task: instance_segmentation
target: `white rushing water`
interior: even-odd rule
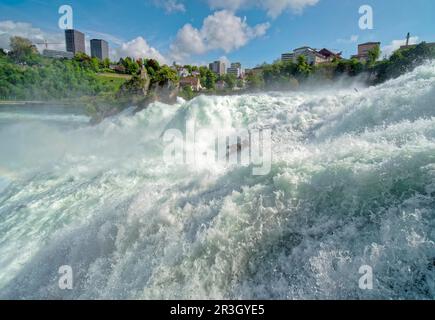
[[[47,123],[43,117],[0,127],[0,298],[73,299],[164,299],[253,298],[298,299],[435,298],[435,63],[429,63],[400,78],[378,86],[359,90],[328,90],[298,93],[262,94],[226,97],[201,97],[172,106],[157,103],[136,115],[125,113],[97,125],[68,128]],[[185,121],[194,121],[199,128],[222,129],[265,127],[272,129],[272,170],[267,176],[254,176],[250,167],[225,167],[219,164],[171,166],[164,164],[162,134],[167,128],[182,128]],[[58,286],[59,266],[70,265],[74,275],[74,290],[61,291]],[[361,290],[358,285],[361,276],[358,271],[363,264],[373,267],[373,290]]]

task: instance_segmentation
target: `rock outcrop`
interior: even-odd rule
[[[117,94],[117,98],[120,99],[126,98],[131,99],[131,103],[137,102],[143,99],[148,95],[151,83],[150,78],[145,68],[143,66],[139,74],[134,76],[129,80],[123,84]]]

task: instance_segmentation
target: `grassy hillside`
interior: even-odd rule
[[[101,94],[113,93],[117,91],[122,84],[131,77],[124,75],[109,74],[105,72],[99,73],[103,68],[98,60],[83,55],[76,56],[73,60],[45,58],[36,53],[31,53],[24,56],[17,57],[13,55],[0,54],[0,100],[41,100],[46,101],[55,100],[76,99],[86,96],[97,96]]]
[[[130,75],[112,73],[104,72],[106,73],[99,73],[96,75],[98,80],[102,82],[105,85],[114,89],[112,90],[119,90],[122,85],[123,84],[127,81],[131,79],[133,77]]]

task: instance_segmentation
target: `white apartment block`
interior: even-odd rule
[[[210,70],[219,75],[225,75],[226,73],[226,66],[224,62],[218,61],[214,61],[216,62],[210,63],[209,68]]]
[[[239,62],[235,63],[232,63],[230,68],[227,69],[227,73],[230,74],[234,75],[237,78],[239,78],[243,76],[243,73],[241,63],[237,63]]]

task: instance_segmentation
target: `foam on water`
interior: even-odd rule
[[[181,100],[174,107],[158,103],[134,116],[126,114],[107,120],[97,126],[69,130],[33,123],[0,130],[0,175],[8,176],[9,184],[0,189],[0,298],[118,298],[122,299],[175,298],[267,298],[290,299],[329,298],[416,298],[433,299],[435,295],[435,69],[435,63],[428,63],[403,77],[359,92],[352,90],[248,95],[229,97],[199,97],[189,102]],[[186,121],[194,121],[199,128],[218,129],[230,132],[237,128],[271,128],[273,132],[273,160],[271,173],[266,176],[253,176],[251,168],[239,167],[226,168],[165,165],[162,159],[162,133],[169,128],[185,129]],[[69,264],[74,270],[74,291],[61,291],[58,286],[58,268]],[[361,265],[371,265],[374,272],[374,290],[366,291],[358,289]]]

